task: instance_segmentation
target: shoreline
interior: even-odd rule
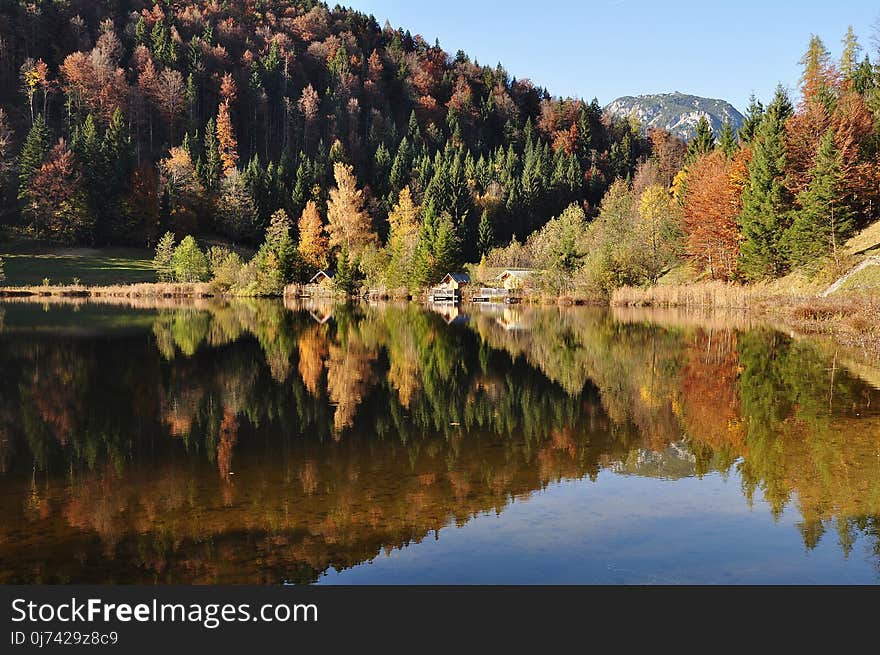
[[[873,360],[880,360],[880,292],[847,292],[825,297],[807,294],[785,294],[762,285],[744,286],[712,282],[641,288],[624,287],[617,290],[609,300],[602,301],[569,295],[555,297],[539,294],[528,295],[516,304],[504,306],[592,306],[654,310],[675,309],[690,314],[697,314],[733,312],[808,336],[814,335],[830,337],[842,346],[859,350]],[[38,301],[52,298],[86,301],[123,302],[135,300],[232,300],[243,297],[221,293],[211,283],[137,283],[125,285],[89,286],[84,285],[0,287],[0,300]],[[286,289],[285,293],[268,299],[322,302],[405,301],[425,304],[423,294],[406,297],[394,293],[366,294],[362,296],[347,296],[329,293],[311,298],[299,298]],[[471,294],[464,293],[461,304],[470,305]]]

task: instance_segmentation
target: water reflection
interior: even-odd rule
[[[663,482],[718,473],[741,481],[743,505],[759,496],[775,518],[793,509],[807,550],[828,539],[839,542],[841,560],[864,538],[876,567],[880,557],[880,393],[841,356],[814,342],[798,340],[744,321],[591,310],[508,307],[424,310],[412,305],[335,307],[250,301],[227,304],[203,300],[193,305],[112,307],[88,302],[53,306],[7,303],[0,345],[0,582],[313,582],[326,570],[358,566],[381,553],[432,538],[449,524],[462,525],[483,512],[502,513],[510,503],[563,480],[596,481],[601,471]]]

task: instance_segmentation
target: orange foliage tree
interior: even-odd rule
[[[687,189],[683,203],[683,225],[687,240],[687,253],[695,261],[708,270],[712,279],[729,280],[735,276],[739,254],[739,237],[737,217],[741,209],[741,190],[737,181],[743,179],[743,175],[736,176],[736,169],[744,166],[744,155],[740,154],[733,160],[729,160],[719,148],[699,158],[688,168]]]

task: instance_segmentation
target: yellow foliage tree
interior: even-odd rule
[[[230,111],[230,102],[228,99],[223,102],[220,105],[216,122],[216,129],[219,153],[223,168],[224,174],[228,174],[237,169],[238,156],[237,149],[237,142],[231,120]]]
[[[326,268],[328,264],[328,240],[317,207],[313,201],[308,201],[298,222],[298,227],[300,238],[298,248],[298,252],[302,261],[314,272]]]
[[[334,165],[336,188],[331,190],[328,205],[328,222],[329,244],[331,248],[346,246],[350,254],[356,257],[363,253],[366,247],[377,242],[379,237],[372,231],[371,219],[364,207],[364,192],[358,188],[353,167],[337,161]]]
[[[675,263],[680,248],[681,236],[681,228],[670,193],[664,186],[652,185],[643,191],[638,204],[638,219],[636,227],[637,237],[645,249],[643,262],[646,276],[655,283],[662,273]]]

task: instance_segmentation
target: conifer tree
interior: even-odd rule
[[[739,132],[739,139],[744,143],[748,143],[752,141],[763,119],[764,113],[764,108],[761,102],[753,95],[750,98],[750,103],[745,115],[742,127]]]
[[[786,260],[783,241],[792,201],[784,185],[786,161],[785,124],[792,112],[792,106],[786,92],[780,87],[764,118],[753,143],[754,151],[749,167],[749,178],[742,195],[743,208],[739,218],[742,236],[740,269],[746,278],[754,280],[782,274],[785,269]]]
[[[274,253],[277,265],[284,282],[292,281],[296,267],[296,248],[291,235],[292,223],[284,209],[279,209],[272,215],[266,234],[264,245]]]
[[[732,157],[738,147],[738,142],[730,120],[725,120],[723,124],[719,140],[717,144],[727,157]]]
[[[37,115],[24,143],[18,160],[19,182],[18,200],[28,201],[31,180],[42,165],[50,147],[50,136],[48,128],[42,115]]]
[[[207,121],[204,131],[204,163],[202,168],[203,178],[203,183],[206,189],[211,192],[215,191],[219,188],[223,171],[223,163],[220,155],[216,129],[216,124],[213,118]]]
[[[439,219],[433,244],[434,276],[458,270],[460,246],[456,234],[455,228],[450,217],[444,215]]]
[[[698,122],[694,139],[689,143],[688,153],[691,160],[695,159],[701,155],[707,154],[715,148],[716,140],[710,124],[705,115],[702,115]]]
[[[833,130],[829,130],[822,137],[809,185],[796,199],[798,207],[794,220],[786,236],[789,255],[792,265],[803,265],[811,263],[829,255],[839,262],[841,245],[851,236],[854,230],[854,217],[845,200],[845,181],[842,171],[842,158],[835,144]]]
[[[840,63],[840,72],[844,80],[851,81],[859,65],[858,59],[861,51],[861,47],[856,36],[852,26],[850,25],[843,40],[844,47],[842,53]]]
[[[484,210],[481,216],[478,231],[478,251],[481,256],[486,256],[490,252],[494,245],[494,231],[488,211]]]
[[[343,243],[337,259],[337,265],[334,283],[337,289],[341,292],[347,295],[351,295],[355,293],[357,285],[357,264],[351,260],[347,245]]]

